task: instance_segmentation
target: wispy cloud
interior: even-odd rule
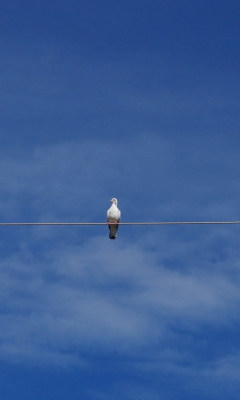
[[[207,372],[215,380],[220,380],[223,369],[237,368],[238,360],[230,367],[227,361],[231,354],[227,345],[222,352],[215,348],[214,338],[223,336],[223,331],[233,331],[237,323],[240,298],[238,289],[239,283],[238,226],[206,226],[148,227],[120,226],[118,240],[114,243],[109,242],[107,226],[93,227],[2,227],[0,274],[1,341],[0,358],[12,363],[52,365],[66,367],[90,368],[92,352],[99,358],[119,354],[128,361],[137,375],[142,368],[153,377],[160,368],[164,376],[170,375],[182,379],[202,380]],[[235,171],[237,161],[230,145],[224,154],[214,155],[214,161],[191,143],[191,152],[183,146],[179,147],[161,136],[151,135],[117,143],[110,141],[78,141],[48,146],[40,146],[17,155],[6,154],[0,161],[1,180],[1,219],[11,221],[105,221],[109,200],[113,195],[118,197],[124,221],[235,219],[238,206],[237,197],[230,194],[239,191]],[[212,149],[210,145],[206,150],[208,156]],[[132,384],[132,390],[136,394],[136,387]],[[199,336],[199,345],[194,342]],[[224,176],[226,185],[221,184]]]
[[[216,274],[211,271],[212,262],[199,265],[198,260],[188,256],[187,247],[181,261],[187,263],[188,271],[168,268],[161,259],[161,251],[145,251],[137,244],[125,244],[121,238],[113,249],[105,233],[94,237],[90,236],[84,245],[70,245],[62,240],[61,247],[51,238],[51,249],[47,249],[40,245],[38,257],[31,252],[35,241],[34,235],[24,248],[11,257],[7,257],[1,261],[2,310],[1,321],[1,357],[11,359],[15,353],[16,359],[32,361],[44,358],[57,364],[62,359],[63,363],[82,362],[82,348],[94,348],[95,352],[102,354],[121,350],[125,355],[141,357],[142,349],[155,347],[154,354],[161,354],[163,348],[174,348],[177,342],[176,337],[181,337],[182,331],[195,332],[202,329],[202,323],[210,330],[228,326],[237,320],[240,298],[238,290],[239,279],[227,277],[224,273]],[[189,352],[192,345],[188,344]]]

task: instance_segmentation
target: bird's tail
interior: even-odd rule
[[[118,224],[112,224],[110,225],[109,226],[109,238],[111,239],[115,239],[117,238]]]

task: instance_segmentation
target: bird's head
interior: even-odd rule
[[[110,201],[117,206],[118,201],[117,200],[116,198],[112,198]]]

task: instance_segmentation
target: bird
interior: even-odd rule
[[[118,224],[120,221],[121,215],[121,211],[118,209],[117,204],[118,206],[118,201],[115,197],[110,200],[112,203],[111,207],[107,210],[107,221],[109,228],[109,238],[112,239],[116,239],[117,237]]]

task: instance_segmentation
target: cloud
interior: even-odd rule
[[[66,143],[62,145],[38,147],[34,152],[20,157],[8,157],[2,159],[1,164],[2,205],[4,209],[4,214],[10,216],[10,213],[23,213],[25,207],[30,215],[36,213],[41,217],[54,212],[59,219],[59,214],[69,216],[78,213],[79,217],[87,219],[92,217],[87,215],[91,209],[94,214],[105,205],[107,195],[111,197],[114,191],[118,194],[130,192],[139,195],[143,192],[143,184],[154,188],[154,182],[148,179],[152,175],[156,175],[158,168],[164,168],[167,163],[167,145],[161,138],[157,140],[158,149],[154,149],[155,141],[142,139],[138,140],[138,148],[136,142],[114,144],[105,142],[80,142]],[[135,153],[133,162],[131,152]],[[152,155],[149,161],[149,154]],[[125,195],[126,199],[130,197]]]
[[[144,370],[150,380],[161,370],[163,381],[169,376],[186,381],[202,382],[209,372],[209,384],[221,379],[223,369],[230,371],[238,365],[228,362],[231,352],[227,344],[220,350],[216,343],[225,343],[226,332],[233,332],[237,323],[240,298],[238,289],[239,283],[238,226],[199,226],[120,226],[118,240],[113,243],[109,240],[107,227],[2,227],[0,265],[0,358],[11,363],[86,368],[91,367],[92,357],[116,357],[127,361],[136,375]],[[36,147],[19,154],[6,154],[0,160],[1,204],[1,221],[104,221],[109,199],[113,196],[118,197],[124,221],[230,219],[235,217],[238,206],[236,167],[237,161],[229,145],[224,156],[220,151],[210,160],[211,146],[196,151],[194,139],[187,149],[156,134],[123,141],[69,141],[63,144]],[[132,384],[132,393],[136,393],[136,387]],[[221,185],[223,176],[227,185]],[[232,155],[231,162],[224,162]]]
[[[106,198],[115,196],[120,198],[120,203],[126,210],[123,215],[125,220],[153,220],[236,219],[237,204],[236,196],[239,191],[236,174],[237,161],[231,147],[225,149],[224,155],[219,151],[217,156],[211,157],[212,147],[208,145],[203,152],[204,143],[196,149],[194,140],[189,148],[184,149],[157,135],[150,135],[150,137],[141,136],[137,139],[123,140],[116,143],[109,141],[91,141],[67,142],[63,144],[47,146],[39,146],[23,155],[7,155],[2,157],[0,164],[1,170],[0,179],[2,190],[0,199],[3,218],[16,220],[25,214],[33,220],[42,220],[51,218],[55,220],[99,220],[99,210],[103,210],[105,220]],[[141,217],[138,208],[141,208]]]
[[[39,250],[41,257],[34,256],[33,249],[34,237],[24,250],[19,251],[13,256],[1,261],[1,306],[2,310],[1,321],[1,357],[11,359],[15,353],[16,359],[29,360],[53,359],[54,363],[63,362],[67,364],[73,362],[83,362],[82,349],[91,349],[100,354],[119,351],[132,357],[141,354],[141,349],[152,348],[152,344],[161,343],[160,348],[156,347],[161,355],[162,349],[174,345],[178,329],[191,331],[201,329],[202,324],[213,327],[227,326],[237,319],[237,309],[239,305],[238,281],[229,280],[223,275],[216,276],[211,271],[209,265],[204,265],[202,270],[184,271],[169,270],[162,262],[157,261],[155,252],[141,250],[139,245],[127,244],[121,239],[114,249],[109,242],[106,234],[87,239],[85,245],[59,245],[52,240],[52,249],[44,249],[42,245]]]

